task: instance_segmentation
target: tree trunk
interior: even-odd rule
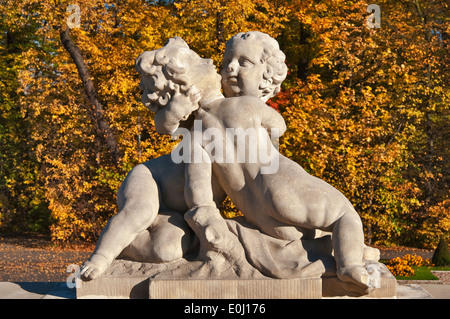
[[[113,163],[118,164],[121,158],[120,149],[113,133],[104,115],[104,111],[102,105],[99,100],[96,90],[92,81],[90,78],[89,70],[87,68],[80,50],[72,40],[70,36],[70,32],[69,28],[60,31],[60,38],[64,47],[69,53],[77,67],[79,75],[82,81],[85,95],[93,107],[94,111],[93,116],[97,124],[98,129],[102,137],[106,143],[110,153]]]
[[[308,70],[309,60],[308,62],[308,57],[305,56],[300,54],[299,59],[297,63],[297,77],[305,83],[307,82]],[[308,44],[308,39],[310,36],[309,32],[306,30],[302,22],[300,22],[299,33],[299,44],[302,49],[301,52],[305,52],[304,47],[304,46]]]

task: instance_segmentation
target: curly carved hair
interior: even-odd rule
[[[189,78],[184,67],[177,64],[170,54],[173,49],[180,50],[180,47],[186,49],[190,50],[186,42],[181,38],[176,36],[168,40],[162,48],[152,51],[146,51],[137,58],[135,64],[137,70],[141,77],[140,89],[143,91],[142,98],[142,102],[147,108],[153,112],[157,112],[161,108],[167,105],[174,93],[175,89],[175,85],[178,85],[181,93],[186,93],[191,86]]]
[[[262,95],[266,100],[274,96],[280,92],[281,88],[281,84],[284,80],[286,78],[288,69],[285,63],[286,56],[280,49],[277,41],[267,34],[257,31],[250,31],[244,33],[242,32],[235,35],[226,42],[226,50],[231,48],[241,41],[255,40],[263,43],[264,49],[261,58],[261,62],[266,63],[266,70],[263,75],[263,82],[259,88],[262,92]]]

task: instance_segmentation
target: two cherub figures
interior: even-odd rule
[[[136,61],[136,67],[141,77],[142,103],[155,113],[155,127],[159,133],[183,137],[172,153],[138,165],[129,173],[118,192],[119,212],[111,218],[102,233],[92,256],[83,266],[84,279],[94,279],[101,275],[116,258],[123,258],[139,262],[171,264],[189,256],[195,256],[185,262],[193,266],[170,272],[175,278],[223,278],[232,275],[241,278],[270,277],[274,278],[319,277],[332,272],[350,289],[364,295],[370,287],[369,276],[364,263],[367,259],[378,260],[377,251],[364,245],[364,235],[360,217],[345,196],[325,182],[309,174],[299,165],[278,152],[275,141],[286,131],[286,124],[280,114],[264,103],[277,94],[287,73],[285,57],[276,40],[266,34],[254,31],[235,35],[227,42],[220,76],[210,59],[201,58],[179,37],[171,38],[162,49],[142,53]],[[218,207],[227,195],[244,215],[227,221],[220,215]],[[331,234],[316,238],[316,230]]]

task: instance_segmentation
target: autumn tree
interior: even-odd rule
[[[448,5],[443,1],[426,2],[421,0],[377,1],[381,9],[381,28],[368,28],[367,1],[260,0],[222,1],[199,0],[153,1],[130,0],[118,1],[79,0],[80,26],[67,26],[69,1],[0,1],[0,226],[32,230],[49,229],[53,239],[61,242],[78,239],[95,240],[110,216],[116,212],[115,194],[126,173],[136,164],[169,152],[175,143],[155,132],[151,113],[140,103],[139,78],[134,68],[134,59],[144,51],[161,47],[169,37],[182,36],[194,51],[205,57],[212,57],[218,69],[222,61],[225,41],[237,32],[259,30],[275,37],[286,54],[289,73],[281,93],[268,103],[281,112],[289,128],[281,140],[280,150],[312,174],[325,180],[340,190],[352,201],[363,220],[368,243],[422,245],[432,245],[442,236],[448,236],[450,226],[448,190],[448,119],[449,91],[447,70],[449,63],[448,45],[449,36]]]
[[[15,68],[6,69],[16,85],[9,91],[15,93],[15,100],[11,102],[14,112],[7,112],[7,103],[2,101],[2,113],[10,128],[1,136],[12,136],[22,148],[15,148],[11,139],[7,146],[19,155],[14,158],[14,153],[5,154],[12,163],[4,166],[7,173],[2,184],[2,218],[4,222],[21,214],[5,206],[20,207],[39,206],[24,194],[31,193],[38,197],[51,212],[51,233],[54,240],[64,241],[80,238],[94,240],[108,219],[115,211],[115,193],[126,172],[139,161],[166,153],[170,150],[171,144],[167,138],[155,134],[150,113],[141,106],[138,88],[139,80],[134,68],[134,59],[143,51],[163,45],[165,40],[155,17],[160,19],[160,24],[166,22],[170,10],[167,6],[130,1],[118,4],[95,1],[83,1],[78,3],[81,10],[81,28],[67,29],[66,20],[71,12],[66,12],[69,2],[49,2],[28,1],[4,3],[6,14],[2,16],[9,24],[4,28],[12,28],[18,22],[13,20],[16,16],[23,17],[24,23],[23,34],[32,38],[24,48],[14,56]],[[107,139],[112,137],[117,147],[114,151]],[[24,133],[12,132],[12,125],[19,127]],[[21,178],[11,174],[17,165],[16,171],[25,176]],[[3,34],[6,40],[12,33],[7,29]],[[16,197],[21,199],[19,203],[9,203]],[[31,165],[31,174],[24,169]],[[32,172],[36,176],[35,189]],[[141,125],[137,126],[138,113]]]
[[[285,19],[285,6],[277,6],[275,2],[262,0],[253,1],[249,0],[210,1],[206,0],[179,0],[174,2],[176,19],[172,28],[167,35],[179,35],[189,44],[192,49],[202,56],[212,58],[216,65],[220,67],[222,60],[226,41],[236,33],[256,30],[267,33],[275,37],[279,35],[283,26],[282,23]]]
[[[35,34],[38,27],[37,17],[27,14],[36,8],[36,4],[26,4],[21,8],[10,2],[0,2],[0,9],[0,226],[12,231],[35,231],[46,232],[50,224],[50,215],[42,187],[41,167],[36,158],[34,145],[30,137],[32,133],[33,119],[29,117],[19,103],[21,89],[23,85],[20,80],[20,75],[26,63],[22,55],[35,46],[43,46],[47,44],[39,42]],[[23,93],[28,94],[27,88],[24,86]]]
[[[368,3],[362,1],[346,2],[323,1],[319,5],[312,1],[290,2],[299,8],[292,16],[288,23],[294,30],[284,30],[285,39],[296,38],[303,41],[290,41],[287,52],[302,52],[306,58],[297,56],[295,78],[275,103],[288,123],[288,131],[281,146],[284,152],[313,174],[326,180],[343,192],[352,201],[362,217],[369,243],[382,243],[425,244],[436,239],[441,232],[448,232],[448,213],[444,213],[445,195],[437,199],[439,214],[427,208],[422,199],[424,188],[416,178],[420,176],[416,170],[412,179],[409,173],[420,167],[413,164],[414,159],[425,150],[416,139],[423,139],[424,104],[433,101],[433,107],[442,111],[448,108],[448,92],[444,92],[446,77],[436,69],[432,72],[424,65],[433,61],[434,65],[449,65],[444,51],[447,44],[426,37],[433,31],[429,26],[424,34],[420,18],[414,8],[415,2],[391,4],[380,3],[382,14],[381,29],[369,29],[366,24]],[[433,215],[433,227],[423,227]],[[436,79],[435,85],[429,85],[430,77]],[[434,11],[439,13],[440,5],[435,4]],[[435,171],[443,169],[442,165],[435,165]],[[443,121],[444,117],[436,116],[435,121]],[[423,100],[424,95],[436,98]],[[439,178],[439,174],[433,174],[433,178]]]

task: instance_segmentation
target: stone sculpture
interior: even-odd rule
[[[130,172],[118,191],[118,213],[109,220],[98,241],[95,251],[89,260],[83,266],[83,279],[94,279],[101,275],[116,257],[143,262],[168,262],[180,259],[185,254],[191,251],[196,242],[192,237],[192,231],[183,219],[183,215],[188,209],[184,196],[184,163],[174,163],[169,154],[148,161],[136,167]],[[274,83],[269,87],[263,85],[267,82],[260,70],[238,75],[238,67],[229,66],[224,63],[223,71],[224,79],[228,79],[232,76],[240,82],[239,86],[246,85],[249,79],[248,75],[254,74],[253,78],[259,75],[261,89],[256,96],[264,96],[264,101],[278,93],[280,89],[280,85],[287,72],[287,68],[284,62],[284,54],[279,50],[277,41],[265,34],[258,32],[251,32],[252,37],[249,41],[244,43],[243,49],[248,48],[248,43],[261,42],[265,43],[266,50],[273,51],[265,54],[281,55],[283,61],[278,67],[278,76],[269,82]],[[170,112],[168,107],[155,115],[155,125],[158,132],[162,134],[170,134],[175,129],[170,127],[171,122],[165,118],[166,113],[172,116],[177,112]],[[156,112],[157,108],[152,107],[145,89],[148,85],[149,78],[143,75],[141,79],[142,101],[145,106]],[[222,203],[226,195],[217,183],[213,183],[215,199],[218,204]],[[195,98],[187,106],[196,107],[197,92],[189,92]],[[234,47],[234,39],[240,38],[240,34],[229,40],[227,45]],[[224,88],[235,85],[224,80],[223,84]],[[185,118],[185,122],[180,125],[189,126],[190,119]],[[179,119],[183,117],[174,117],[174,122],[178,126]],[[181,98],[181,94],[177,94],[173,99]],[[229,47],[225,54],[232,52]],[[180,103],[171,103],[171,105],[180,105]],[[238,95],[232,92],[230,96]],[[193,110],[187,110],[188,115]]]
[[[376,251],[365,246],[361,220],[351,204],[339,191],[323,181],[306,173],[299,165],[280,154],[272,143],[285,131],[285,122],[279,114],[263,102],[277,93],[287,71],[282,53],[275,40],[259,32],[240,33],[228,41],[221,78],[211,60],[201,58],[179,37],[172,38],[162,49],[143,53],[137,60],[136,66],[141,76],[142,102],[154,112],[156,129],[163,134],[183,134],[183,139],[172,153],[179,156],[176,162],[170,154],[139,165],[130,172],[118,192],[119,213],[110,220],[102,233],[92,256],[83,266],[84,279],[96,279],[118,257],[149,263],[168,263],[164,271],[155,271],[154,276],[176,278],[226,278],[232,276],[243,278],[273,277],[282,278],[320,277],[326,273],[335,273],[348,290],[362,294],[366,293],[370,285],[369,275],[364,266],[364,259],[377,260]],[[243,213],[244,217],[226,220],[220,216],[218,207],[227,194]],[[332,232],[332,236],[315,238],[315,229]],[[190,252],[199,252],[192,261],[182,259]],[[221,95],[221,83],[225,96]]]

